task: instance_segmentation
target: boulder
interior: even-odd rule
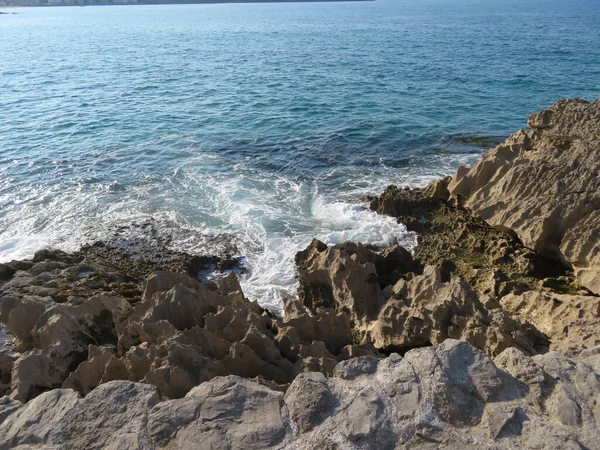
[[[234,376],[216,378],[193,389],[183,399],[159,404],[151,412],[148,424],[149,435],[158,443],[162,445],[169,443],[169,448],[176,449],[194,448],[201,441],[206,448],[222,449],[235,448],[260,449],[273,448],[282,441],[286,433],[286,427],[282,416],[284,406],[282,394],[250,381]]]
[[[289,410],[291,419],[302,433],[307,432],[319,424],[330,414],[330,410],[334,405],[334,398],[324,376],[320,373],[305,373],[299,375],[290,386],[285,395],[285,401]]]

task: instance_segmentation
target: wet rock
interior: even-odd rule
[[[390,186],[378,197],[371,202],[371,208],[380,213],[394,216],[410,230],[418,233],[418,244],[414,251],[414,258],[419,264],[440,266],[445,281],[449,280],[452,274],[458,276],[480,295],[487,295],[496,299],[511,293],[520,293],[530,290],[543,290],[542,282],[547,280],[563,293],[577,294],[580,290],[577,282],[569,271],[568,265],[549,259],[537,252],[527,248],[507,229],[498,229],[493,227],[478,216],[454,201],[445,201],[432,196],[431,189],[401,189],[395,186]]]

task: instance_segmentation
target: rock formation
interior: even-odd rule
[[[316,240],[296,255],[300,296],[284,301],[284,317],[277,317],[245,298],[236,275],[226,270],[242,268],[229,250],[223,259],[174,252],[150,224],[135,226],[144,236],[129,238],[129,230],[117,230],[115,241],[91,244],[75,254],[43,250],[31,260],[0,264],[0,320],[14,338],[11,353],[0,353],[0,444],[0,449],[220,449],[304,449],[489,448],[600,449],[600,367],[599,226],[600,102],[562,101],[530,118],[531,131],[520,131],[492,150],[477,165],[418,190],[391,187],[370,202],[373,209],[396,217],[419,235],[414,254],[398,246],[382,250],[351,242],[330,246]],[[207,281],[200,274],[216,268],[219,275]]]
[[[18,448],[153,449],[209,448],[214,449],[303,449],[488,448],[492,449],[517,448],[572,449],[598,448],[600,411],[600,376],[591,363],[600,352],[598,348],[590,349],[572,360],[556,352],[530,357],[514,348],[506,349],[493,361],[467,343],[450,339],[440,345],[411,350],[402,357],[397,354],[378,360],[371,356],[364,356],[338,363],[331,378],[312,371],[298,375],[285,394],[266,385],[235,376],[217,377],[192,389],[182,398],[162,401],[155,386],[129,381],[110,381],[96,388],[83,398],[71,389],[51,390],[24,404],[5,396],[0,402],[0,449]]]
[[[591,103],[580,100],[560,100],[546,110],[532,114],[528,122],[529,131],[521,130],[493,149],[470,169],[460,168],[447,187],[450,195],[459,197],[465,205],[476,212],[491,225],[516,233],[524,245],[550,257],[560,259],[571,265],[582,285],[600,295],[600,100]]]
[[[335,309],[338,313],[349,314],[354,342],[361,345],[373,345],[376,349],[385,353],[392,351],[404,352],[412,348],[442,343],[447,338],[467,340],[490,355],[497,355],[508,347],[517,347],[529,354],[537,354],[536,348],[544,350],[547,343],[544,336],[531,327],[525,327],[505,313],[490,295],[480,296],[456,276],[446,280],[438,266],[426,266],[420,275],[420,265],[414,261],[410,253],[395,248],[378,254],[360,244],[346,243],[329,247],[318,241],[314,241],[307,250],[298,254],[297,259],[300,284],[299,295],[305,306],[314,314],[322,306]],[[388,263],[392,257],[395,263]]]

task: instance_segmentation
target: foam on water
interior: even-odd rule
[[[322,196],[317,196],[312,203],[310,219],[314,227],[311,231],[298,233],[291,236],[265,236],[259,251],[253,253],[249,249],[248,265],[251,272],[242,278],[242,286],[248,296],[259,300],[260,304],[280,314],[283,298],[296,296],[297,286],[294,258],[297,252],[306,248],[314,237],[330,245],[351,241],[360,242],[383,248],[399,244],[411,250],[416,244],[416,235],[407,231],[405,226],[391,217],[379,215],[360,205],[343,202],[326,201]]]
[[[378,194],[389,184],[416,187],[455,171],[458,166],[472,164],[486,148],[524,125],[528,115],[562,97],[594,98],[598,95],[600,58],[600,4],[597,0],[526,2],[472,2],[436,0],[362,2],[166,5],[70,8],[22,8],[17,15],[1,15],[2,40],[0,114],[0,261],[30,257],[40,247],[54,247],[69,251],[94,240],[110,238],[114,227],[150,219],[175,248],[199,254],[236,253],[245,257],[249,271],[242,280],[246,294],[278,312],[283,297],[295,294],[293,255],[316,237],[330,244],[350,239],[383,246],[398,242],[410,248],[415,238],[392,219],[378,216],[364,208],[364,196]]]

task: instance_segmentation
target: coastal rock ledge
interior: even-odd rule
[[[316,240],[296,255],[299,299],[285,299],[283,317],[277,317],[246,298],[234,273],[227,273],[239,261],[152,250],[152,235],[139,245],[93,244],[74,254],[43,250],[30,260],[0,264],[0,321],[14,338],[9,351],[0,355],[0,449],[68,449],[439,449],[600,449],[600,235],[600,101],[563,100],[529,119],[530,131],[520,131],[489,152],[472,169],[460,168],[455,176],[436,181],[424,189],[402,189],[392,186],[370,203],[373,210],[393,216],[419,235],[414,254],[398,246],[379,250],[352,241],[330,246]],[[221,268],[220,277],[202,281],[200,275],[209,267]]]
[[[448,185],[449,195],[461,197],[465,206],[476,212],[491,225],[515,233],[526,246],[571,265],[582,285],[600,295],[600,100],[591,103],[581,100],[560,100],[546,110],[531,115],[528,122],[529,131],[520,130],[486,155],[474,167],[460,169]]]

